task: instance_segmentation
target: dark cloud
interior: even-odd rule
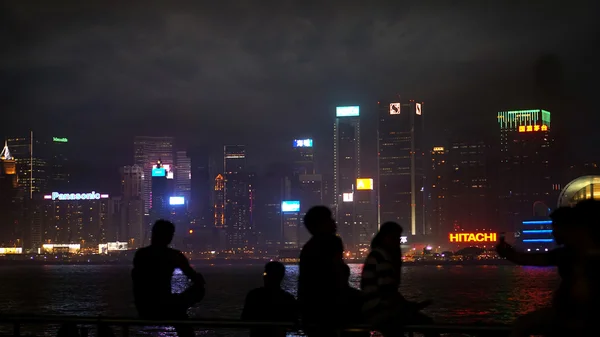
[[[6,1],[1,15],[4,45],[10,47],[1,57],[0,73],[3,79],[2,109],[11,113],[3,114],[0,133],[11,133],[10,126],[61,129],[83,139],[109,132],[120,142],[128,142],[138,133],[175,134],[197,143],[229,140],[253,142],[284,139],[313,130],[320,135],[330,129],[333,107],[340,102],[367,105],[394,93],[425,100],[434,130],[444,123],[456,123],[456,113],[467,114],[480,121],[503,105],[530,104],[535,80],[534,63],[542,54],[551,54],[562,61],[564,72],[577,72],[580,59],[586,55],[587,42],[599,33],[594,19],[599,7],[595,2],[573,1],[566,5],[544,1],[392,1],[386,2],[342,1],[220,1],[190,2],[148,1],[46,1],[42,2]],[[16,113],[20,120],[8,122]]]

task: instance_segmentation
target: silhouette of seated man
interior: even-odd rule
[[[250,321],[271,322],[296,322],[298,318],[298,309],[296,300],[293,295],[285,291],[280,286],[285,274],[285,266],[279,262],[272,261],[266,264],[263,276],[264,286],[250,291],[247,295],[241,317],[242,320]],[[285,337],[286,333],[286,328],[254,328],[250,330],[250,337]]]
[[[169,247],[174,235],[175,227],[171,222],[164,220],[157,220],[153,227],[150,246],[141,248],[135,253],[132,272],[134,299],[138,312],[143,319],[162,320],[180,320],[187,319],[187,310],[202,299],[205,293],[205,282],[203,276],[195,271],[190,265],[186,257],[179,251]],[[174,294],[171,290],[171,282],[174,269],[180,269],[194,284],[180,294]],[[193,330],[180,327],[176,327],[179,336],[193,334]]]

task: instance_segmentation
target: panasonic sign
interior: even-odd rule
[[[57,200],[61,201],[78,200],[96,200],[109,198],[109,194],[100,194],[93,191],[90,193],[62,193],[54,192],[49,196],[44,196],[44,199]]]

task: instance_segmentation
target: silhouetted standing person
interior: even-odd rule
[[[281,286],[285,273],[285,266],[279,262],[272,261],[266,264],[263,276],[264,286],[250,291],[247,295],[241,317],[242,320],[268,322],[296,322],[298,318],[298,309],[296,300],[293,295],[283,290]],[[254,328],[250,330],[250,337],[286,337],[286,328]]]
[[[339,326],[342,321],[340,303],[343,290],[341,279],[343,278],[343,253],[344,249],[342,241],[336,234],[337,227],[330,210],[324,206],[315,206],[308,211],[304,218],[304,224],[312,236],[310,240],[303,247],[300,255],[298,289],[298,299],[300,306],[302,321],[305,326],[317,326],[317,329],[307,329],[307,334],[315,336],[335,335],[335,327]]]
[[[205,293],[205,279],[191,267],[186,257],[179,251],[169,247],[175,232],[175,227],[171,222],[164,220],[157,220],[152,229],[151,245],[140,249],[135,253],[132,272],[134,299],[138,312],[143,319],[160,320],[180,320],[187,319],[187,310],[202,299]],[[180,294],[172,294],[171,289],[171,280],[175,269],[180,269],[194,284]],[[187,337],[193,335],[193,328],[175,327],[180,337]]]

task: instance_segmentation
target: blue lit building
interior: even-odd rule
[[[518,241],[523,249],[528,252],[541,251],[548,251],[556,247],[556,244],[552,235],[552,219],[545,217],[543,218],[530,219],[522,221],[521,231],[519,233]]]

